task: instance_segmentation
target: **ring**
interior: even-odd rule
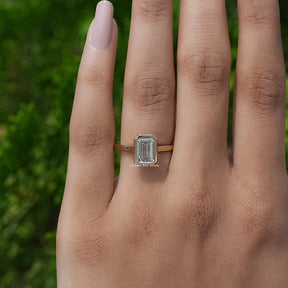
[[[134,146],[123,145],[121,144],[114,144],[114,149],[122,151],[130,152],[134,152],[135,156],[135,163],[140,166],[152,166],[156,164],[158,160],[158,152],[161,152],[172,151],[174,147],[174,145],[158,145],[158,141],[156,137],[150,134],[140,134],[134,138]]]

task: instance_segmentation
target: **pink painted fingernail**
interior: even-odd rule
[[[97,5],[95,16],[95,18],[92,24],[91,39],[91,45],[95,48],[100,50],[104,50],[110,46],[111,41],[112,37],[113,19],[113,6],[111,2],[107,1],[100,1]]]

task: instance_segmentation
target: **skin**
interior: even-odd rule
[[[121,143],[130,145],[137,134],[155,134],[161,144],[175,143],[174,152],[160,152],[159,168],[135,168],[133,153],[122,152],[119,184],[114,188],[114,125],[112,99],[112,88],[117,38],[117,26],[114,22],[111,46],[105,50],[94,50],[87,40],[80,67],[70,127],[70,143],[67,179],[57,232],[57,261],[58,287],[157,288],[163,287],[279,288],[288,287],[288,178],[285,163],[285,73],[281,39],[278,0],[238,0],[239,24],[239,43],[235,95],[233,152],[227,153],[227,127],[231,55],[224,0],[181,0],[177,62],[177,91],[175,91],[175,76],[173,62],[172,27],[172,0],[133,0],[131,29],[125,76]],[[177,107],[175,120],[175,93]]]

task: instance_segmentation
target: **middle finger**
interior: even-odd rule
[[[231,55],[225,4],[225,0],[181,0],[179,31],[178,52],[177,117],[175,141],[175,146],[172,161],[179,161],[182,166],[184,162],[191,166],[192,162],[199,168],[199,164],[211,167],[211,163],[219,163],[220,158],[228,163],[227,148],[227,127],[229,92],[229,83],[231,59]]]

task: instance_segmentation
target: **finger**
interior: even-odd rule
[[[227,24],[225,2],[224,0],[207,1],[193,0],[181,0],[178,48],[177,118],[175,141],[175,147],[171,164],[180,161],[182,166],[190,158],[189,165],[195,163],[199,167],[199,159],[204,164],[218,163],[221,156],[228,164],[227,147],[227,126],[229,91],[229,81],[231,56],[230,44]],[[218,161],[214,161],[216,157]]]
[[[132,17],[126,69],[124,88],[124,97],[122,115],[121,144],[133,145],[134,138],[139,134],[152,134],[158,138],[159,144],[169,144],[173,142],[174,122],[174,84],[173,45],[172,29],[173,25],[173,0],[134,0],[132,7]],[[135,168],[134,161],[134,153],[122,152],[121,165],[119,181],[124,180],[125,182],[125,177],[147,181],[162,181],[166,174],[171,152],[162,152],[158,154],[158,168]]]
[[[94,214],[100,213],[108,204],[113,192],[114,186],[114,153],[113,149],[114,137],[114,126],[112,96],[114,65],[117,41],[117,26],[113,18],[113,7],[111,3],[107,1],[100,1],[97,6],[95,18],[90,27],[85,46],[79,70],[76,90],[72,114],[70,124],[70,140],[69,159],[67,176],[64,201],[64,206],[67,205],[72,213],[82,211]]]
[[[235,102],[236,106],[235,115],[234,138],[234,163],[235,169],[239,168],[248,173],[253,171],[262,174],[265,170],[278,169],[282,171],[286,171],[285,166],[285,74],[280,29],[279,8],[277,0],[264,0],[258,1],[242,0],[238,0],[239,20],[239,47],[238,52],[236,96]]]

